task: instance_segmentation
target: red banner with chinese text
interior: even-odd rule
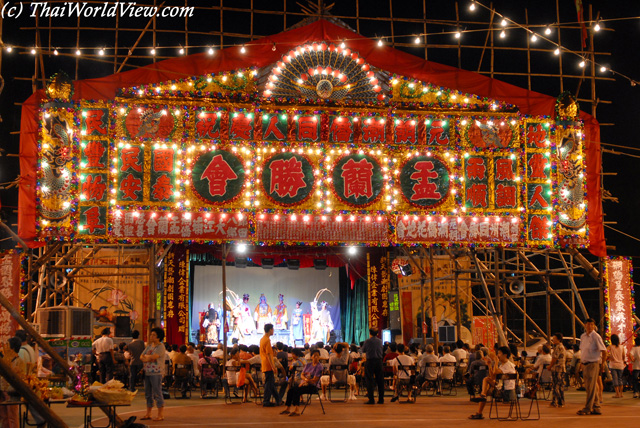
[[[369,243],[380,243],[384,245],[388,242],[388,226],[385,218],[362,216],[327,216],[305,215],[294,216],[295,220],[288,216],[270,215],[262,214],[256,217],[256,240],[263,242],[278,242],[283,241],[298,242],[302,241],[309,242],[343,242],[347,241]]]
[[[494,322],[491,317],[481,317],[473,317],[473,329],[472,333],[473,339],[473,344],[482,344],[491,350],[493,350],[493,348],[498,339],[498,337]]]
[[[368,292],[368,309],[369,327],[376,328],[380,331],[387,327],[389,314],[389,276],[388,255],[386,251],[381,249],[367,251],[367,270]]]
[[[165,341],[171,344],[185,344],[189,342],[189,327],[188,323],[189,317],[189,251],[183,245],[174,245],[172,249],[167,255],[165,259],[164,309],[165,331],[166,336]]]
[[[396,242],[420,242],[431,243],[444,241],[460,243],[490,243],[515,244],[521,241],[521,223],[519,217],[506,218],[499,216],[484,217],[480,216],[467,217],[447,216],[398,216],[395,224]]]
[[[621,344],[625,345],[629,352],[634,345],[634,311],[633,284],[631,279],[632,271],[632,263],[629,258],[619,257],[610,257],[605,260],[604,267],[605,291],[605,331],[606,339],[609,340],[612,334],[618,335]]]
[[[12,306],[17,307],[19,302],[20,278],[20,256],[14,251],[11,250],[6,252],[0,252],[0,292],[11,302]],[[17,324],[8,311],[2,307],[0,310],[0,344],[6,343],[8,339],[14,336]]]

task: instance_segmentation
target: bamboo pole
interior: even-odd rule
[[[68,425],[56,414],[44,402],[24,381],[4,359],[0,358],[0,375],[19,393],[21,397],[25,399],[29,406],[36,412],[46,420],[50,427],[59,428],[68,428]]]

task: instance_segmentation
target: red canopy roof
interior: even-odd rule
[[[74,99],[109,100],[115,98],[117,89],[235,69],[266,66],[280,59],[285,53],[299,45],[313,41],[323,41],[339,43],[346,39],[350,49],[356,52],[374,67],[444,87],[517,105],[521,113],[532,116],[553,116],[556,97],[538,93],[472,72],[424,60],[388,46],[378,46],[377,42],[324,20],[319,20],[308,25],[254,41],[246,44],[246,54],[241,53],[240,47],[230,47],[217,52],[212,56],[202,53],[161,61],[145,67],[100,78],[74,81]],[[37,148],[39,120],[38,113],[39,104],[44,98],[44,91],[37,91],[23,104],[22,115],[20,149],[21,178],[19,199],[19,236],[31,244],[36,236],[36,184]],[[590,252],[597,256],[606,256],[600,186],[601,153],[599,124],[591,115],[581,112],[586,134],[585,145],[587,172],[588,223],[590,231]]]

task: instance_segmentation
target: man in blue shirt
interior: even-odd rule
[[[601,411],[597,397],[597,379],[604,369],[607,359],[607,353],[606,348],[601,337],[595,330],[595,322],[592,318],[588,318],[585,322],[585,333],[582,334],[580,340],[581,362],[583,369],[584,386],[586,390],[586,402],[585,407],[577,412],[578,415],[600,415]]]
[[[375,328],[369,328],[370,338],[365,341],[360,352],[366,355],[365,368],[365,375],[367,386],[367,391],[368,401],[364,404],[375,404],[373,392],[374,392],[374,381],[377,385],[378,393],[378,404],[384,404],[384,387],[383,366],[382,362],[383,358],[383,345],[381,340],[377,336],[379,331]]]

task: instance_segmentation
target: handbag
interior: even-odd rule
[[[244,367],[242,367],[239,371],[238,373],[237,386],[240,387],[244,386],[244,385],[246,382],[246,368]]]
[[[535,384],[530,387],[529,388],[524,394],[524,397],[528,399],[533,399],[537,397],[537,392],[539,387],[539,383],[536,382]]]

